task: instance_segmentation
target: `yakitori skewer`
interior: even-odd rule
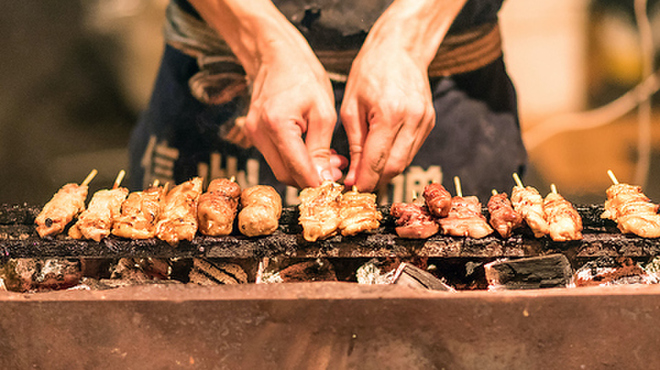
[[[549,226],[548,232],[552,240],[557,241],[578,240],[582,239],[582,221],[580,216],[572,204],[563,198],[557,191],[554,182],[551,186],[551,191],[546,197],[543,204],[544,214]]]
[[[97,170],[93,169],[79,186],[73,182],[65,185],[55,193],[49,202],[45,204],[35,221],[37,225],[36,230],[41,237],[56,235],[64,231],[65,227],[85,208],[85,201],[88,194],[88,185],[97,174]]]
[[[82,212],[75,223],[69,230],[68,236],[77,239],[91,239],[98,242],[110,234],[115,218],[120,215],[121,206],[128,194],[128,189],[119,187],[125,175],[125,171],[121,170],[115,180],[111,189],[103,189],[96,192],[90,201],[87,209]]]
[[[519,227],[522,225],[523,219],[519,212],[514,210],[510,200],[505,192],[499,193],[493,188],[491,197],[489,200],[487,206],[490,215],[489,222],[492,227],[504,238],[508,238],[514,229]]]
[[[437,220],[441,227],[443,234],[455,236],[468,236],[474,238],[482,238],[492,233],[493,229],[489,225],[486,219],[481,212],[481,204],[476,196],[469,196],[463,197],[460,179],[456,176],[454,180],[457,195],[451,199],[451,207],[447,217]]]
[[[155,223],[161,211],[161,202],[165,194],[167,193],[168,183],[163,186],[159,186],[159,181],[155,180],[152,186],[147,189],[130,193],[121,205],[121,214],[114,219],[112,230],[112,234],[121,237],[132,239],[147,239],[155,237]]]
[[[651,202],[649,198],[643,193],[641,187],[627,184],[619,182],[610,169],[608,175],[614,184],[606,190],[607,198],[604,204],[605,210],[601,216],[603,218],[611,219],[617,222],[619,230],[624,233],[632,233],[642,237],[653,238],[660,237],[660,217],[657,213],[659,206]]]
[[[547,234],[549,226],[545,218],[543,208],[543,198],[537,190],[530,186],[525,187],[516,172],[513,176],[516,185],[512,190],[511,200],[514,210],[520,213],[526,223],[530,228],[534,234],[535,237],[541,237]]]
[[[234,176],[230,180],[220,178],[212,180],[207,189],[199,198],[197,209],[197,216],[199,224],[199,230],[201,234],[211,236],[222,236],[231,234],[233,227],[234,221],[238,212],[238,205],[240,200],[242,188],[234,181]]]

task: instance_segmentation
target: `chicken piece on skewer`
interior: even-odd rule
[[[199,230],[201,234],[209,236],[220,236],[232,234],[234,220],[238,212],[238,205],[241,194],[241,188],[235,181],[226,179],[214,179],[208,186],[207,192],[203,193],[199,198],[197,209],[197,216],[199,224]]]
[[[330,237],[335,235],[341,222],[340,213],[343,186],[331,181],[325,181],[318,187],[303,189],[299,196],[300,203],[299,208],[300,212],[299,221],[303,228],[303,236],[305,240],[312,242]]]
[[[143,191],[131,192],[121,206],[121,214],[115,218],[113,225],[112,234],[120,237],[132,239],[147,239],[155,237],[155,224],[161,210],[161,202],[164,196],[167,192],[167,186],[158,186],[158,183],[154,183],[154,185]]]
[[[72,183],[66,184],[55,193],[49,202],[45,204],[41,211],[35,219],[37,225],[36,229],[40,237],[51,236],[57,235],[64,231],[65,227],[81,212],[85,209],[85,201],[88,194],[88,185],[97,173],[97,170],[92,170],[85,180],[79,185]]]
[[[359,232],[372,230],[378,228],[382,217],[381,213],[377,210],[376,203],[376,195],[371,193],[359,193],[355,186],[353,189],[343,194],[341,203],[340,216],[341,220],[339,227],[341,234],[345,236],[358,234]]]
[[[241,202],[242,208],[238,216],[238,224],[240,232],[245,235],[251,237],[269,235],[273,234],[279,226],[279,221],[282,211],[282,201],[280,195],[273,187],[266,185],[256,185],[244,190],[241,195]]]
[[[413,239],[424,239],[432,236],[438,233],[440,228],[430,213],[427,207],[423,202],[418,200],[414,196],[412,197],[416,200],[409,204],[403,203],[395,203],[391,205],[390,213],[396,220],[396,226],[395,231],[399,237]]]
[[[552,191],[545,198],[543,206],[546,220],[549,225],[548,231],[550,236],[553,241],[581,240],[582,236],[581,232],[583,227],[581,217],[571,203],[564,199],[561,195],[557,193],[555,185],[551,185]]]
[[[197,203],[202,190],[202,178],[196,177],[193,179],[180,184],[167,193],[163,200],[161,211],[156,224],[156,237],[164,241],[173,246],[177,245],[179,241],[184,240],[192,241],[196,233],[198,227],[197,214]]]
[[[493,193],[487,205],[490,215],[489,224],[504,238],[511,236],[513,230],[521,226],[523,221],[522,215],[514,210],[512,205],[506,193],[498,193],[493,189]]]
[[[656,238],[660,237],[660,217],[657,213],[659,206],[651,202],[649,198],[643,193],[641,187],[618,182],[611,171],[607,171],[614,184],[608,188],[606,192],[608,198],[605,202],[604,206],[605,210],[601,216],[601,218],[611,219],[617,222],[619,230],[624,233],[630,233],[647,238]]]
[[[446,217],[448,214],[451,207],[451,195],[440,183],[431,183],[424,188],[423,196],[428,209],[431,214],[436,217]]]
[[[481,212],[481,204],[476,196],[469,196],[463,197],[460,185],[460,181],[456,176],[454,179],[456,185],[457,195],[451,199],[451,207],[447,216],[438,220],[443,234],[455,236],[462,236],[476,238],[482,238],[494,232]]]
[[[517,185],[513,187],[512,191],[511,200],[514,209],[521,214],[525,222],[531,229],[535,237],[539,238],[549,233],[549,225],[545,219],[545,215],[543,209],[543,198],[535,188],[529,186],[524,187],[517,174],[513,175]]]
[[[110,234],[115,218],[120,215],[121,206],[128,194],[128,189],[119,186],[125,174],[124,170],[121,170],[112,188],[113,189],[103,189],[96,192],[90,201],[87,209],[82,212],[75,223],[69,230],[68,234],[71,238],[78,239],[90,239],[98,242]]]

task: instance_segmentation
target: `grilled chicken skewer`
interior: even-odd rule
[[[457,195],[451,199],[451,207],[447,216],[438,220],[443,234],[455,236],[468,236],[474,238],[482,238],[490,234],[494,231],[489,225],[486,219],[481,212],[481,204],[476,196],[471,196],[463,197],[459,177],[454,177]]]
[[[36,229],[40,237],[53,236],[62,233],[65,228],[79,213],[85,209],[85,200],[88,194],[88,185],[97,174],[97,170],[93,169],[90,173],[80,185],[73,183],[66,184],[55,193],[49,202],[45,204],[35,221],[37,225]]]
[[[606,191],[608,199],[604,203],[605,210],[601,216],[601,218],[611,219],[617,222],[619,230],[624,233],[632,233],[642,237],[651,238],[656,238],[660,237],[660,217],[657,213],[659,206],[651,202],[649,198],[643,193],[641,187],[627,184],[619,183],[612,171],[608,171],[608,174],[612,180],[613,184]]]
[[[543,207],[543,198],[535,188],[529,186],[525,187],[522,183],[518,175],[514,172],[513,176],[516,183],[512,190],[511,201],[514,209],[521,214],[523,218],[534,234],[535,237],[539,238],[549,233],[549,226],[545,218]]]
[[[300,212],[299,221],[303,228],[303,236],[306,241],[313,242],[320,239],[324,239],[335,235],[341,222],[341,218],[339,213],[341,206],[341,194],[343,186],[331,181],[324,181],[319,187],[303,189],[299,196],[300,203],[299,208]]]
[[[436,217],[446,217],[448,214],[451,207],[451,195],[440,183],[431,183],[424,188],[423,196],[425,200],[427,208],[432,215]]]
[[[241,204],[242,208],[238,216],[238,224],[240,232],[249,237],[269,235],[275,232],[279,226],[279,220],[282,210],[282,201],[280,195],[273,187],[265,185],[256,185],[244,190],[241,195]]]
[[[340,214],[341,221],[339,227],[341,234],[345,236],[358,234],[359,232],[372,230],[379,227],[382,216],[376,206],[376,195],[371,193],[360,193],[354,185],[352,190],[347,192],[342,195]]]
[[[202,190],[202,178],[196,177],[191,180],[185,182],[173,188],[163,199],[161,211],[156,224],[156,237],[167,242],[174,247],[182,240],[192,241],[197,231],[198,226],[197,215],[197,203]]]
[[[167,192],[167,184],[160,187],[157,181],[151,187],[143,191],[131,192],[121,205],[121,214],[115,218],[111,233],[117,236],[132,239],[146,239],[155,237],[155,224],[160,212],[162,199]]]
[[[583,227],[581,218],[577,211],[570,202],[566,201],[557,191],[555,185],[551,184],[552,191],[546,196],[543,206],[545,217],[549,225],[548,230],[550,236],[553,241],[558,241],[579,240],[583,238],[581,232]]]
[[[241,194],[241,187],[232,179],[215,179],[210,183],[206,192],[202,194],[199,198],[197,209],[197,217],[199,224],[199,230],[201,234],[211,236],[220,236],[232,234],[234,220],[238,212],[238,205]]]
[[[125,174],[125,170],[121,170],[118,175],[113,185],[112,189],[103,189],[96,192],[91,199],[87,208],[81,213],[76,222],[69,230],[68,235],[75,239],[91,239],[98,242],[110,234],[115,218],[120,214],[121,206],[123,202],[128,194],[128,189],[119,187]]]
[[[405,203],[393,203],[390,210],[391,215],[396,218],[396,226],[395,231],[399,237],[413,239],[423,239],[435,235],[440,230],[439,226],[435,221],[424,202],[418,199],[414,193],[413,198],[413,202],[409,204]]]
[[[521,226],[523,221],[522,215],[514,210],[512,205],[506,193],[499,193],[494,189],[487,205],[490,215],[489,224],[504,238],[511,236],[513,230]]]

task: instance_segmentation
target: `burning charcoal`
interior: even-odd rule
[[[215,262],[208,260],[195,258],[193,261],[193,266],[189,275],[190,283],[196,284],[204,286],[209,286],[221,284],[230,285],[247,283],[248,280],[247,275],[243,269],[236,264],[229,263]]]
[[[393,279],[394,284],[417,288],[441,291],[455,291],[454,289],[447,285],[430,273],[408,263],[401,263],[397,269]]]
[[[489,289],[495,290],[502,289],[533,289],[557,287],[567,287],[572,286],[573,271],[568,260],[563,254],[555,254],[545,256],[507,260],[496,261],[485,265],[486,277],[489,283]]]
[[[337,281],[336,274],[332,265],[327,259],[319,259],[300,262],[285,266],[276,259],[265,259],[260,263],[257,275],[257,283],[301,282],[324,281]]]
[[[620,257],[616,259],[608,256],[604,256],[594,261],[590,261],[584,265],[576,272],[575,277],[576,286],[601,286],[631,284],[646,284],[657,283],[657,276],[654,274],[650,274],[641,267],[633,262],[630,258]],[[648,270],[655,269],[651,263]]]
[[[76,285],[82,277],[81,267],[79,261],[75,260],[61,259],[48,259],[44,260],[36,259],[14,259],[7,262],[1,269],[0,274],[7,290],[18,292],[65,289]]]
[[[358,268],[356,272],[357,282],[360,284],[367,284],[371,285],[378,284],[389,284],[393,283],[396,269],[392,269],[389,265],[382,262],[374,258]]]
[[[170,267],[167,261],[151,258],[121,258],[118,262],[111,274],[111,279],[127,280],[137,282],[142,282],[156,279],[157,280],[165,280],[169,279]]]

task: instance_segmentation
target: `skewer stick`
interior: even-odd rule
[[[513,177],[516,184],[518,186],[522,188],[524,188],[524,186],[520,178],[517,173],[513,173]]]
[[[552,183],[551,186],[551,190],[553,194],[558,194],[557,189],[554,183]]]
[[[619,182],[612,171],[613,170],[608,170],[607,173],[614,185],[618,185],[619,183]]]
[[[81,186],[87,186],[93,179],[96,175],[97,174],[97,170],[95,169],[93,169],[84,180],[81,184]]]
[[[123,170],[121,170],[118,174],[118,175],[113,185],[112,189],[117,189],[123,180],[123,179],[125,175],[125,171]]]
[[[491,191],[492,195],[497,195],[498,193],[499,192],[495,189],[492,189]]]
[[[412,201],[415,202],[417,200],[418,196],[417,192],[414,190],[412,190]]]
[[[454,182],[457,196],[461,197],[463,196],[462,191],[460,180],[458,176],[456,176],[453,178]]]
[[[229,181],[234,182],[235,182],[236,179],[235,176],[231,176],[231,179],[230,177]]]
[[[352,191],[354,192],[358,192],[358,190],[356,186],[354,184],[352,187]]]
[[[154,187],[154,188],[159,186],[159,182],[160,183],[158,179],[157,179],[155,180],[154,181],[152,187]]]

